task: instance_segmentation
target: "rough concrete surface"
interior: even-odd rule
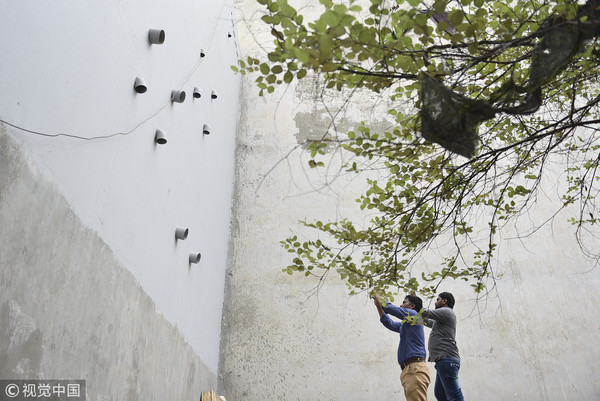
[[[86,379],[87,400],[197,400],[201,391],[216,387],[216,373],[206,367],[175,327],[164,318],[127,269],[117,262],[111,250],[94,232],[83,226],[63,198],[6,134],[3,130],[0,134],[0,256],[0,379]]]
[[[327,220],[346,217],[368,220],[354,201],[364,187],[364,179],[339,173],[339,166],[345,155],[331,149],[326,158],[329,167],[316,172],[307,167],[308,157],[297,140],[321,137],[330,126],[323,118],[334,116],[342,129],[365,120],[366,125],[381,126],[390,105],[377,105],[373,98],[356,97],[337,113],[336,106],[346,98],[342,92],[336,96],[315,94],[313,83],[296,83],[259,98],[251,75],[244,78],[236,160],[236,183],[230,256],[223,317],[219,379],[221,392],[230,400],[258,401],[283,400],[400,400],[404,397],[399,378],[401,372],[396,360],[398,336],[381,325],[372,302],[365,293],[351,297],[332,271],[324,283],[297,274],[290,277],[281,271],[292,259],[279,242],[294,234],[302,241],[316,236],[297,223],[299,220]],[[501,246],[494,263],[502,277],[489,284],[489,292],[479,297],[462,281],[444,283],[440,290],[455,293],[458,322],[457,342],[462,356],[460,380],[467,400],[503,401],[508,400],[581,400],[592,401],[600,399],[600,386],[595,373],[600,354],[597,338],[600,327],[600,274],[598,268],[583,257],[564,213],[543,229],[531,234],[530,229],[552,211],[550,197],[556,190],[556,182],[545,182],[535,205],[523,220],[523,225],[496,237]],[[239,0],[242,55],[260,56],[260,48],[269,46],[268,31],[260,21],[261,11],[254,0]],[[443,238],[418,261],[418,268],[426,271],[437,267],[444,254]],[[316,1],[297,1],[308,4],[300,9],[312,11]],[[429,399],[433,400],[433,382],[429,389]],[[435,381],[434,364],[428,364]],[[434,306],[428,298],[424,305]]]
[[[319,219],[325,221],[359,212],[354,200],[359,179],[351,183],[345,176],[320,180],[306,166],[306,158],[299,150],[285,157],[295,145],[293,111],[279,99],[272,103],[266,100],[245,100],[238,146],[238,163],[230,262],[225,294],[219,375],[220,390],[228,399],[249,401],[302,400],[382,400],[403,399],[396,356],[398,337],[380,324],[375,308],[365,293],[349,298],[345,287],[332,273],[317,292],[318,281],[297,274],[289,276],[281,271],[292,259],[279,242],[292,234],[304,241],[312,236],[297,221]],[[479,301],[467,283],[447,281],[439,290],[453,292],[457,299],[456,312],[459,319],[457,339],[462,358],[460,379],[466,398],[493,401],[516,400],[593,400],[600,399],[600,385],[595,378],[595,368],[600,357],[597,337],[600,327],[597,305],[600,300],[600,279],[598,270],[582,256],[565,215],[559,215],[555,223],[524,239],[504,240],[496,262],[502,276]],[[425,270],[435,267],[444,255],[442,251],[432,247],[419,265]],[[263,125],[261,136],[250,128],[258,124],[254,116],[263,116],[260,106],[277,112],[277,118],[261,120],[274,122]],[[251,81],[245,85],[246,95],[253,89]],[[434,399],[433,382],[429,389],[429,399]],[[434,364],[429,363],[433,381],[435,377]]]

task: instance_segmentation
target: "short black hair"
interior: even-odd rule
[[[439,297],[446,300],[447,302],[448,307],[453,308],[454,304],[455,306],[455,301],[454,297],[451,293],[447,292],[443,292],[439,294]]]
[[[412,294],[407,294],[405,298],[409,300],[409,302],[415,305],[415,308],[414,308],[418,313],[423,307],[422,299],[417,296]]]

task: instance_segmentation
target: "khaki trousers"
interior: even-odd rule
[[[416,362],[410,364],[403,369],[401,373],[400,378],[404,390],[405,396],[407,401],[427,401],[427,390],[430,383],[430,371],[426,362]]]

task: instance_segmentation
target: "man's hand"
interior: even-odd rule
[[[381,304],[381,298],[376,289],[373,292],[374,303],[375,302],[377,306],[377,304]]]
[[[380,318],[382,317],[384,313],[381,303],[381,298],[376,289],[375,291],[374,289],[373,294],[374,303],[377,308]]]

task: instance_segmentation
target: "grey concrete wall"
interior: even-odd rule
[[[378,105],[377,99],[360,93],[336,114],[345,94],[320,94],[318,85],[308,80],[260,98],[251,76],[244,79],[242,109],[238,136],[235,203],[222,329],[219,383],[228,400],[404,400],[396,357],[398,336],[380,325],[377,312],[365,293],[350,298],[345,287],[332,273],[324,283],[300,275],[288,276],[280,270],[291,261],[279,241],[293,234],[304,240],[315,236],[301,227],[298,220],[326,220],[344,217],[367,220],[354,200],[365,187],[364,179],[339,173],[337,168],[345,156],[337,152],[328,153],[330,168],[317,172],[306,168],[307,155],[302,152],[301,139],[323,136],[330,126],[325,122],[333,116],[343,128],[364,120],[375,127],[385,125],[385,111],[390,105]],[[457,300],[458,331],[457,338],[462,357],[460,380],[467,400],[503,401],[508,400],[600,400],[600,384],[595,378],[600,352],[597,341],[600,330],[600,272],[593,262],[583,257],[574,237],[574,229],[567,221],[569,211],[559,215],[543,229],[532,233],[530,229],[551,215],[557,195],[556,176],[543,185],[535,205],[519,225],[498,236],[501,247],[494,264],[503,276],[479,299],[465,282],[446,282],[439,290],[454,292]],[[239,23],[242,54],[261,55],[261,46],[268,46],[270,40],[260,20],[261,13],[253,0],[237,1],[240,12]],[[423,271],[437,267],[444,254],[443,238],[417,264]],[[433,399],[433,383],[429,389],[429,399]],[[306,11],[317,1],[308,1]],[[429,364],[434,381],[434,364]]]
[[[94,231],[111,249],[115,257],[136,279],[167,319],[176,326],[207,366],[217,372],[224,282],[227,259],[233,178],[239,79],[229,67],[237,60],[237,37],[232,15],[232,0],[201,1],[193,0],[151,1],[92,0],[84,2],[65,0],[23,0],[4,7],[0,29],[0,52],[6,62],[0,64],[0,120],[10,124],[9,134],[30,156],[42,175],[52,181],[83,225]],[[166,34],[164,44],[149,44],[149,29],[162,29]],[[144,94],[133,91],[135,77],[143,77],[149,89]],[[177,226],[189,228],[189,237],[184,241],[175,241],[174,233]],[[184,90],[188,95],[183,103],[171,102],[172,90]],[[168,142],[163,145],[155,144],[156,129],[166,131]],[[189,264],[189,253],[202,253],[200,264]],[[205,136],[202,131],[205,123],[211,125],[212,133]],[[202,91],[202,98],[192,97],[195,86]],[[213,90],[219,95],[215,100],[210,97]]]
[[[0,138],[0,379],[66,378],[86,380],[88,400],[199,400],[200,391],[216,387],[216,373],[206,366],[175,326],[167,321],[130,272],[115,257],[111,249],[98,235],[83,224],[56,188],[1,128]]]

